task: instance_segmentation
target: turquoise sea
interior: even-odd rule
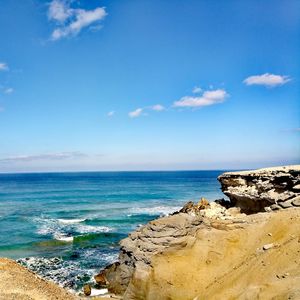
[[[176,172],[105,172],[59,173],[12,174],[0,174],[0,256],[13,258],[44,277],[53,280],[63,286],[72,289],[77,290],[103,267],[117,259],[118,251],[118,242],[137,227],[157,217],[168,214],[182,207],[184,203],[190,200],[197,201],[202,197],[212,200],[224,197],[216,177],[225,171],[178,171]]]

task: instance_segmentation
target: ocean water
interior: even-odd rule
[[[137,227],[160,216],[168,214],[179,209],[189,200],[197,201],[202,197],[212,200],[224,197],[216,177],[224,171],[179,171],[177,172],[100,172],[66,173],[10,174],[0,174],[0,256],[13,258],[45,278],[54,280],[62,286],[75,290],[80,289],[84,283],[91,282],[92,278],[101,268],[117,259],[119,247],[118,242]]]

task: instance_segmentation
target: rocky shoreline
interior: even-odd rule
[[[172,299],[176,300],[189,299],[300,299],[300,165],[247,171],[225,173],[218,177],[222,190],[229,200],[221,199],[209,203],[204,197],[197,203],[189,202],[180,210],[171,215],[154,220],[134,231],[121,241],[118,261],[108,266],[95,276],[95,287],[108,289],[109,294],[92,299]],[[11,261],[3,259],[0,263],[0,283],[0,299],[79,299],[87,297],[70,294],[62,289],[39,278],[31,272]],[[9,281],[18,272],[23,278],[16,277],[18,288]],[[90,294],[92,286],[87,284],[83,290],[86,295]],[[15,293],[19,293],[18,298],[14,298]],[[53,292],[56,297],[49,296]]]
[[[253,171],[233,172],[225,173],[218,177],[223,191],[230,201],[222,199],[209,203],[203,198],[198,204],[188,203],[180,211],[169,216],[152,221],[133,232],[120,243],[119,261],[107,267],[98,274],[96,278],[101,285],[107,286],[109,291],[121,295],[125,299],[169,299],[193,299],[198,296],[202,300],[204,294],[195,293],[189,297],[190,292],[181,289],[181,297],[174,294],[165,294],[162,290],[158,293],[153,292],[159,283],[153,281],[156,271],[155,260],[159,257],[167,257],[169,253],[178,253],[192,249],[199,241],[199,235],[209,235],[215,230],[225,233],[229,231],[251,231],[254,223],[263,226],[270,217],[275,224],[281,220],[274,211],[285,210],[280,217],[287,218],[293,214],[295,225],[300,226],[299,207],[300,192],[299,188],[300,180],[300,166],[283,167],[263,169]],[[264,245],[257,245],[259,250],[273,248],[274,244],[269,237]],[[169,272],[174,272],[176,261],[165,265]],[[221,272],[222,266],[220,270],[216,269],[216,278]],[[206,273],[207,266],[198,272]],[[164,291],[171,283],[165,282]],[[300,236],[297,246],[300,253]],[[252,244],[256,245],[255,233]],[[216,246],[215,252],[223,251]],[[208,246],[204,242],[201,246],[204,248]],[[213,259],[208,258],[208,265]],[[193,257],[186,257],[187,261]],[[230,259],[235,260],[234,256]],[[239,255],[238,251],[235,255]]]

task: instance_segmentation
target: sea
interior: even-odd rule
[[[217,176],[225,171],[210,171],[105,172],[55,173],[0,174],[0,257],[8,257],[16,260],[45,279],[52,280],[60,285],[73,291],[79,291],[85,283],[93,282],[93,276],[107,265],[117,260],[119,248],[119,241],[127,236],[132,231],[153,219],[167,215],[178,210],[189,200],[196,202],[202,197],[212,200],[223,198]]]

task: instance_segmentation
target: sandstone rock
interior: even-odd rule
[[[222,191],[228,196],[233,206],[237,206],[240,207],[242,212],[253,213],[261,211],[265,211],[265,207],[269,206],[273,209],[278,209],[278,206],[271,206],[279,202],[284,202],[299,195],[297,192],[297,187],[300,183],[300,168],[299,164],[294,166],[280,167],[262,169],[249,171],[235,172],[231,172],[225,173],[218,177],[222,187]]]
[[[300,206],[300,196],[296,197],[292,199],[292,204],[295,206]]]
[[[99,286],[103,287],[107,285],[107,281],[105,276],[102,271],[101,273],[100,271],[100,273],[94,276],[94,278],[96,282]]]
[[[272,243],[268,244],[267,244],[263,246],[263,250],[268,250],[274,247],[274,244]]]
[[[295,191],[300,192],[300,184],[298,184],[294,186],[293,189]]]
[[[87,284],[83,286],[83,291],[86,296],[90,296],[91,294],[91,286],[88,284]]]
[[[210,205],[210,204],[207,199],[203,198],[201,198],[197,205],[197,209],[199,210],[208,208]]]
[[[284,202],[280,202],[277,204],[283,208],[288,208],[293,207],[292,202],[290,201],[286,201]]]
[[[270,209],[273,210],[278,210],[282,208],[278,205],[276,204],[275,204],[274,204],[270,206]]]
[[[95,276],[95,280],[101,284],[107,284],[109,292],[123,295],[125,299],[145,299],[144,293],[148,286],[141,287],[140,284],[157,275],[153,274],[155,257],[170,253],[176,253],[180,250],[192,248],[201,235],[205,250],[206,242],[210,240],[212,232],[233,231],[255,224],[251,219],[255,220],[255,216],[246,216],[245,214],[263,211],[270,211],[270,214],[258,214],[258,216],[266,216],[267,218],[285,213],[283,208],[300,205],[300,197],[294,188],[300,183],[300,165],[251,171],[225,173],[218,178],[221,183],[223,192],[229,197],[230,201],[222,199],[210,203],[203,197],[196,205],[191,201],[186,203],[181,210],[169,216],[160,218],[140,227],[120,242],[120,250],[118,262],[111,264]],[[255,249],[259,249],[259,255],[276,246],[271,243],[262,246],[258,244]],[[206,266],[211,266],[215,263],[211,258],[204,255]],[[272,236],[267,230],[264,235]],[[235,232],[232,239],[236,243]],[[282,210],[276,213],[271,210]],[[273,226],[267,229],[273,231]],[[292,213],[297,209],[292,209]],[[175,299],[184,299],[179,297]]]
[[[183,213],[187,213],[193,209],[194,205],[195,204],[191,201],[190,201],[188,202],[187,202],[179,212]]]
[[[199,229],[203,222],[203,217],[198,214],[181,213],[180,213],[155,220],[141,227],[120,242],[120,247],[119,262],[111,265],[104,269],[100,274],[104,275],[108,282],[108,288],[110,292],[120,294],[124,293],[130,281],[135,270],[142,270],[141,275],[147,273],[151,267],[151,260],[154,255],[165,251],[170,248],[175,249],[184,247],[190,243],[193,243],[195,232]],[[186,206],[187,207],[192,208],[191,204]],[[186,211],[189,212],[188,208]]]

